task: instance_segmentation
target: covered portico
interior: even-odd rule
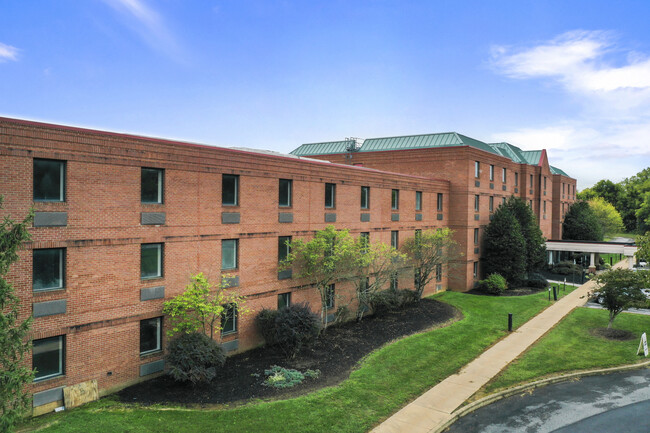
[[[626,257],[630,268],[635,264],[635,260],[634,256],[637,251],[637,246],[633,243],[604,242],[590,241],[551,240],[546,241],[546,247],[549,254],[549,264],[553,264],[553,252],[561,251],[564,252],[573,252],[590,253],[590,258],[589,271],[594,273],[596,269],[595,254],[620,254]]]

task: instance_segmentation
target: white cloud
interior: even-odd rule
[[[9,60],[13,61],[17,61],[18,49],[12,46],[4,44],[0,42],[0,62],[3,62]]]
[[[120,13],[126,24],[135,32],[150,46],[156,50],[177,60],[181,60],[182,55],[180,47],[165,23],[163,17],[143,0],[102,0],[107,4]]]

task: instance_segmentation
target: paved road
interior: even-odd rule
[[[454,433],[484,432],[489,433],[513,432],[540,433],[544,432],[567,433],[592,433],[607,432],[646,433],[650,432],[650,368],[628,372],[588,377],[575,381],[546,386],[529,393],[504,399],[480,409],[462,418],[452,425],[447,432]]]

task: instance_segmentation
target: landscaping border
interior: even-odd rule
[[[588,370],[555,376],[544,379],[515,386],[492,394],[461,407],[451,414],[451,418],[437,429],[432,430],[432,433],[440,433],[444,431],[461,418],[483,407],[505,398],[520,394],[524,392],[533,390],[544,386],[584,377],[606,374],[621,371],[626,371],[645,368],[650,368],[650,360],[639,363],[601,369]]]

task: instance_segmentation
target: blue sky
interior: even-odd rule
[[[552,163],[578,178],[579,190],[603,178],[619,181],[650,165],[650,1],[318,1],[56,0],[24,1],[0,0],[0,115],[225,146],[253,147],[288,152],[306,142],[454,131],[485,141],[506,141],[526,149],[547,148]]]

